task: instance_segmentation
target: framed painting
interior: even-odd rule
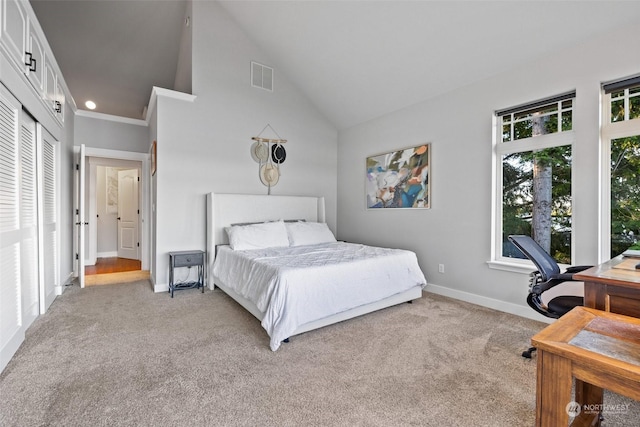
[[[151,156],[151,176],[155,175],[157,167],[157,144],[155,140],[154,140],[152,144],[150,152]]]
[[[367,209],[410,208],[430,208],[430,160],[431,144],[424,144],[418,146],[367,157],[366,162],[366,197]]]
[[[110,167],[105,167],[106,177],[106,213],[118,213],[118,168]]]

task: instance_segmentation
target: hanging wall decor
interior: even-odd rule
[[[280,177],[280,165],[286,160],[286,151],[283,145],[287,140],[281,138],[268,123],[257,136],[251,138],[254,142],[251,147],[251,156],[259,165],[258,172],[261,183],[269,188],[267,194],[271,194],[271,187],[275,186],[278,182]],[[278,138],[266,138],[261,135],[269,128]]]
[[[368,209],[397,208],[430,208],[431,197],[430,184],[431,179],[430,150],[430,144],[425,144],[409,148],[378,155],[367,157],[366,162],[366,201]]]

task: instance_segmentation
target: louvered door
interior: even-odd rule
[[[19,213],[20,241],[21,296],[22,304],[23,328],[27,329],[37,317],[40,311],[39,302],[40,298],[39,281],[38,250],[37,172],[36,167],[36,123],[27,113],[21,111],[19,138],[19,178],[20,209]]]
[[[38,316],[45,311],[54,299],[59,278],[58,265],[58,219],[57,184],[58,145],[54,138],[24,110],[20,104],[4,86],[0,83],[0,371],[4,368],[24,339],[25,331]]]
[[[42,182],[41,201],[42,233],[41,237],[42,245],[41,257],[42,261],[41,268],[42,291],[41,298],[41,311],[44,312],[53,301],[55,297],[55,288],[58,284],[59,277],[58,266],[58,260],[59,254],[57,236],[58,219],[57,206],[57,142],[47,131],[41,128],[41,165],[40,169]]]
[[[0,367],[4,367],[15,352],[24,338],[24,331],[22,327],[21,270],[21,239],[19,215],[20,206],[19,181],[19,169],[20,165],[19,148],[19,119],[21,112],[21,106],[6,89],[3,85],[0,85],[0,296]]]

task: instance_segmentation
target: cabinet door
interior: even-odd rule
[[[48,56],[45,57],[44,72],[44,85],[45,91],[44,100],[46,104],[48,109],[55,115],[56,99],[57,81],[57,77]]]
[[[44,87],[45,51],[44,45],[36,33],[35,26],[29,23],[28,28],[27,52],[26,59],[28,59],[29,65],[26,65],[26,74],[34,87],[43,98],[45,94]]]
[[[60,83],[59,79],[56,78],[56,91],[54,105],[54,109],[56,116],[60,123],[64,123],[64,118],[65,98],[65,94]]]
[[[9,56],[21,70],[25,69],[26,44],[27,20],[27,13],[18,0],[0,0],[2,9],[2,17],[0,38]]]

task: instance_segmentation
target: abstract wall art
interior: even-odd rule
[[[430,188],[430,160],[431,144],[423,144],[418,146],[367,157],[366,162],[366,201],[368,209],[405,208],[430,208],[431,193]]]

